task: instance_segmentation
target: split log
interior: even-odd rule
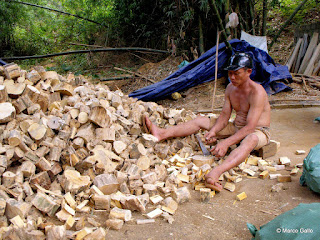
[[[100,240],[105,240],[106,238],[106,230],[105,232],[104,228],[100,227],[94,231],[86,236],[85,235],[84,240],[93,240],[91,239]]]
[[[61,185],[66,192],[76,193],[89,186],[90,182],[91,184],[90,177],[88,176],[81,176],[81,175],[78,171],[72,170],[65,170],[62,176],[62,178]]]
[[[144,204],[142,200],[139,197],[135,196],[128,196],[124,202],[124,206],[125,208],[130,210],[133,211],[145,212],[146,209]]]
[[[42,171],[49,171],[52,167],[50,162],[49,161],[48,162],[46,158],[42,157],[34,164],[38,167],[36,168],[38,168]]]
[[[42,92],[38,97],[37,102],[40,106],[42,111],[45,113],[48,109],[49,101],[49,95],[45,93]]]
[[[106,226],[111,229],[115,230],[119,230],[123,227],[124,221],[120,219],[108,219],[106,222]]]
[[[104,210],[108,210],[109,212],[110,208],[110,196],[106,195],[97,195],[96,193],[93,197],[94,201],[94,208],[97,209]]]
[[[0,85],[0,103],[6,102],[8,99],[8,94],[4,85]]]
[[[23,133],[27,133],[28,128],[34,123],[31,119],[27,119],[25,120],[20,122],[19,125],[19,126]],[[29,138],[32,143],[34,142]],[[26,135],[22,136],[25,138]],[[25,139],[22,140],[25,142]],[[29,143],[26,145],[30,145]]]
[[[24,95],[22,96],[17,99],[13,101],[12,102],[13,105],[16,109],[16,111],[18,114],[22,112],[26,109],[27,109],[31,106],[32,106],[33,103],[32,102],[28,97],[29,96]],[[28,114],[30,114],[29,112]]]
[[[9,134],[8,142],[10,146],[16,147],[17,146],[21,143],[21,135],[19,131],[15,130],[11,130]]]
[[[69,216],[66,221],[65,224],[67,230],[70,230],[73,226],[74,225],[76,220],[71,216]]]
[[[151,161],[149,157],[145,156],[141,156],[137,161],[137,165],[140,169],[144,171],[150,168]]]
[[[20,170],[22,173],[24,177],[29,177],[34,175],[36,170],[36,167],[33,162],[29,161],[24,161],[21,166],[20,169]]]
[[[97,106],[91,109],[91,110],[89,119],[94,123],[103,128],[108,127],[110,123],[110,118],[108,114],[106,109],[104,107],[100,106]]]
[[[80,137],[84,139],[86,144],[87,143],[91,141],[90,140],[94,139],[94,127],[91,123],[87,123],[89,124],[84,125],[79,128],[77,133],[76,136],[76,137]]]
[[[31,71],[26,74],[26,78],[34,84],[36,84],[41,78],[40,74],[35,70],[33,70]]]
[[[10,187],[15,183],[16,175],[16,174],[10,171],[7,171],[3,173],[2,178],[2,185],[6,187]]]
[[[291,175],[281,175],[277,177],[278,182],[291,182],[292,180]]]
[[[164,206],[172,210],[172,211],[176,211],[178,207],[178,203],[175,200],[174,201],[172,197],[168,197],[166,198],[165,198],[163,202],[163,206]]]
[[[0,103],[0,123],[6,123],[10,121],[15,117],[16,111],[12,104],[7,102],[3,103]]]
[[[119,189],[119,184],[116,178],[113,174],[100,174],[93,180],[93,184],[99,188],[104,194],[108,195],[115,192]]]
[[[47,123],[47,126],[52,129],[55,130],[59,130],[61,127],[62,123],[62,119],[58,117],[54,116],[52,116]]]
[[[18,214],[17,216],[14,216],[16,217],[10,219],[10,222],[15,226],[19,228],[23,228],[27,226],[26,225],[22,219]]]
[[[51,182],[50,178],[47,172],[41,172],[37,174],[32,177],[30,181],[31,185],[37,185],[35,184],[39,185],[44,188],[48,190],[49,188],[50,190]]]
[[[192,158],[193,163],[197,166],[200,167],[206,164],[209,164],[211,166],[213,162],[214,158],[212,155],[207,156],[201,155],[194,155]]]
[[[78,116],[78,119],[79,123],[84,124],[88,122],[89,118],[89,116],[87,112],[80,112]]]
[[[110,128],[96,128],[95,132],[96,134],[96,138],[101,140],[103,141],[110,142],[114,142],[115,140],[115,130]]]
[[[3,84],[6,88],[7,93],[10,97],[15,99],[19,97],[23,92],[25,90],[26,84],[24,83],[16,83],[12,80],[5,80]]]
[[[145,148],[141,143],[137,144],[133,143],[135,144],[131,144],[131,149],[129,153],[130,157],[130,158],[134,159],[138,159],[140,156],[144,156],[148,153],[147,152]]]
[[[54,87],[54,91],[57,92],[58,92],[63,95],[72,96],[73,96],[73,86],[67,83],[63,82],[63,83],[58,84]]]
[[[0,216],[4,216],[6,207],[6,200],[4,199],[0,199]]]
[[[66,211],[67,210],[61,209],[60,211],[55,214],[55,215],[61,222],[65,222],[70,218],[68,217],[72,217],[73,216]],[[64,224],[68,225],[66,223]]]
[[[30,100],[34,103],[37,103],[37,101],[40,95],[40,91],[36,88],[30,85],[27,85],[26,87],[23,95],[28,96]]]
[[[62,149],[60,147],[56,147],[56,146],[52,148],[51,147],[50,153],[48,159],[48,160],[53,161],[59,162],[61,154]]]
[[[59,226],[54,225],[50,225],[45,227],[46,239],[48,240],[65,239],[66,239],[67,234],[66,229],[67,228],[63,225]]]
[[[157,208],[156,209],[152,211],[145,215],[150,219],[153,219],[158,217],[162,215],[163,211],[161,209]]]
[[[78,110],[80,109],[72,108],[69,112],[71,116],[72,119],[76,119],[79,115],[80,111]]]
[[[27,108],[27,111],[28,115],[32,115],[35,114],[35,113],[40,111],[41,110],[41,106],[39,104],[35,104],[30,106]]]
[[[28,128],[28,132],[33,139],[36,140],[40,140],[45,136],[47,129],[44,125],[36,123],[34,123]]]
[[[113,144],[114,151],[118,154],[122,153],[127,147],[127,144],[123,143],[125,142],[119,141],[114,141]]]
[[[145,184],[153,184],[158,180],[157,178],[157,174],[155,172],[152,172],[148,173],[142,176],[141,178]]]
[[[109,218],[112,219],[120,219],[126,222],[130,220],[131,220],[132,216],[131,211],[129,210],[122,209],[115,207],[110,211]]]
[[[17,64],[11,63],[12,64],[8,64],[4,66],[4,73],[7,79],[14,79],[20,77],[21,71],[20,67]]]
[[[6,200],[6,204],[5,215],[8,219],[10,219],[18,215],[22,218],[25,219],[30,210],[31,206],[31,204],[26,202],[21,202],[16,200],[12,198],[10,198]]]
[[[179,203],[179,204],[189,201],[191,197],[191,195],[188,189],[186,188],[188,187],[183,187],[179,188],[177,190],[173,191],[172,195],[173,199]]]

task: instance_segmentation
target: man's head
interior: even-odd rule
[[[233,85],[237,86],[242,84],[249,79],[252,72],[253,63],[251,58],[248,54],[244,53],[238,53],[240,52],[236,53],[229,59],[228,64],[225,70],[228,70],[228,74],[229,78]]]

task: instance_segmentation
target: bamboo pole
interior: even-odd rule
[[[214,88],[213,92],[212,107],[211,109],[214,110],[215,96],[216,95],[217,81],[218,64],[218,55],[219,43],[219,39],[220,33],[217,29],[217,35],[216,48],[215,65],[215,77]]]
[[[261,35],[264,36],[266,35],[266,25],[267,21],[268,5],[268,0],[263,0],[263,15],[262,19],[263,17],[262,24]]]
[[[81,50],[65,52],[51,54],[43,55],[26,56],[10,57],[5,57],[1,59],[6,60],[22,60],[29,59],[44,58],[57,56],[75,54],[79,54],[93,52],[97,52],[116,51],[138,51],[145,52],[166,53],[167,55],[168,51],[154,49],[142,48],[132,47],[128,47],[130,48],[102,48],[87,50]]]
[[[205,52],[204,50],[204,46],[203,31],[203,27],[201,17],[199,14],[199,47],[200,55],[201,55]]]
[[[248,0],[249,8],[250,17],[250,21],[252,33],[252,35],[255,35],[255,29],[254,14],[254,9],[253,2],[252,0]]]
[[[122,80],[129,79],[133,79],[133,76],[127,75],[129,76],[124,76],[112,77],[108,78],[100,79],[100,81],[109,81]]]
[[[143,78],[153,83],[155,83],[157,82],[153,80],[149,78],[148,78],[145,76],[141,74],[138,74],[138,73],[123,69],[122,68],[114,67],[115,70],[126,72],[132,74]]]
[[[224,42],[225,42],[227,48],[231,51],[232,51],[232,47],[230,43],[228,42],[227,38],[228,38],[224,27],[218,10],[214,0],[212,0],[208,3],[211,3],[212,7],[212,8],[214,12],[217,17],[218,21],[218,27],[224,38]]]

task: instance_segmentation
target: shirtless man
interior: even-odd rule
[[[160,128],[155,125],[146,116],[145,121],[146,126],[150,131],[159,141],[173,137],[181,137],[190,135],[195,133],[202,129],[209,130],[205,135],[206,143],[213,143],[220,139],[216,145],[211,148],[211,153],[218,157],[223,157],[227,152],[228,148],[232,145],[240,143],[240,145],[232,151],[222,164],[214,168],[205,176],[206,180],[206,186],[217,191],[221,191],[222,187],[218,179],[222,173],[238,165],[245,160],[252,150],[256,150],[269,143],[270,139],[270,135],[268,130],[270,125],[270,106],[268,101],[268,97],[263,87],[250,79],[250,75],[252,72],[252,61],[250,56],[245,53],[237,53],[230,58],[227,68],[230,81],[226,89],[224,106],[221,113],[217,119],[212,119],[203,116],[199,116],[195,119],[166,129]],[[233,123],[228,122],[233,108],[236,112],[236,117]]]

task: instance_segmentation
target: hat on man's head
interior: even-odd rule
[[[223,69],[226,70],[230,70],[235,71],[241,68],[245,68],[244,67],[252,69],[253,67],[252,59],[249,54],[245,53],[238,52],[236,53],[230,57],[229,62],[228,60],[228,65]]]

